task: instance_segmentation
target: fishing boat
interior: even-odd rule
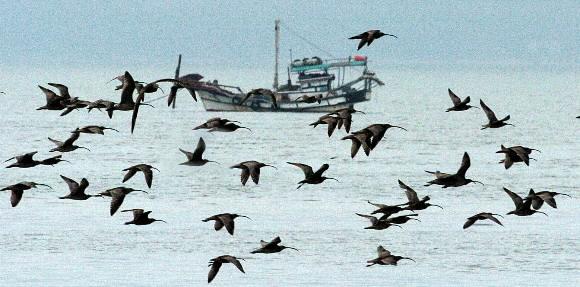
[[[378,85],[383,85],[382,81],[377,78],[374,73],[367,69],[367,56],[357,55],[344,58],[326,59],[315,57],[291,60],[287,69],[288,77],[287,84],[279,85],[278,80],[280,21],[275,20],[275,65],[273,90],[276,95],[277,109],[270,97],[259,95],[251,97],[241,105],[240,103],[246,94],[240,87],[220,84],[217,80],[205,82],[198,82],[196,89],[206,111],[270,112],[330,112],[343,108],[354,107],[354,104],[370,100],[372,89]],[[345,76],[355,74],[346,69],[358,71],[358,76],[350,79]],[[306,102],[302,99],[314,96],[319,100]]]

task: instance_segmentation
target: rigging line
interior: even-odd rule
[[[142,102],[146,104],[154,102],[164,98],[168,97],[168,95],[165,95],[158,97],[148,101]]]
[[[325,53],[331,57],[336,58],[333,54],[322,48],[317,45],[308,39],[301,35],[297,32],[293,31],[290,27],[284,24],[281,24],[284,22],[280,22],[280,25],[287,29],[290,33],[304,41],[316,49],[324,53]]]

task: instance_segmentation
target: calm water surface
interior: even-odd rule
[[[478,72],[455,72],[418,69],[387,70],[377,73],[388,85],[377,90],[372,101],[356,106],[369,114],[354,116],[353,130],[378,122],[402,125],[410,131],[391,130],[368,158],[361,152],[354,160],[350,159],[350,141],[341,141],[343,129],[328,139],[325,127],[313,129],[307,125],[317,119],[318,114],[262,113],[210,113],[193,103],[187,94],[181,91],[175,111],[166,107],[164,101],[154,102],[155,108],[142,107],[134,136],[130,134],[130,112],[117,112],[111,121],[104,113],[76,111],[63,118],[56,112],[34,110],[44,104],[44,95],[34,86],[55,80],[68,84],[72,95],[93,100],[103,97],[118,101],[112,85],[102,85],[118,72],[77,70],[1,72],[8,95],[2,95],[0,154],[2,158],[37,150],[39,158],[50,156],[48,136],[64,140],[77,125],[100,124],[119,129],[121,133],[109,132],[104,136],[82,134],[77,144],[89,147],[91,152],[81,150],[63,155],[73,163],[27,169],[1,169],[1,186],[29,180],[51,185],[55,190],[40,188],[26,192],[18,207],[10,208],[8,193],[0,193],[0,286],[206,286],[209,259],[226,253],[245,258],[245,276],[229,264],[223,266],[212,285],[217,286],[450,286],[503,286],[508,285],[578,286],[580,279],[580,230],[579,219],[580,125],[579,76],[574,72],[546,72],[490,69]],[[60,174],[79,180],[85,176],[91,183],[86,193],[97,193],[121,185],[124,167],[146,162],[160,169],[148,194],[129,194],[121,208],[142,208],[153,211],[152,217],[168,221],[147,226],[125,226],[131,215],[122,212],[109,217],[109,199],[96,198],[85,201],[58,200],[69,191]],[[415,188],[420,196],[428,195],[445,210],[434,208],[419,212],[421,221],[404,224],[404,228],[379,231],[363,230],[369,223],[353,213],[368,213],[373,210],[366,200],[392,204],[406,202],[404,191],[398,188],[397,178]],[[462,231],[465,218],[482,211],[505,214],[515,206],[502,190],[504,186],[523,196],[530,188],[568,193],[575,198],[557,197],[558,209],[542,208],[550,216],[504,217],[504,227],[484,223]],[[461,97],[469,96],[476,105],[481,97],[501,117],[510,113],[514,127],[480,131],[485,118],[481,110],[445,114],[444,110],[451,105],[446,89],[451,88]],[[447,189],[421,186],[431,178],[424,170],[456,171],[466,150],[471,156],[472,166],[467,175],[486,184]],[[541,150],[528,167],[518,163],[506,171],[499,163],[499,144],[529,146]],[[295,189],[303,173],[285,161],[302,162],[316,167],[329,162],[328,175],[341,181]],[[278,166],[278,170],[263,168],[259,185],[240,186],[238,170],[227,167],[245,160],[257,160]],[[224,134],[190,130],[194,126],[214,116],[238,120],[253,130]],[[236,236],[213,231],[213,224],[201,222],[204,217],[222,212],[241,213],[254,219],[236,219]],[[200,136],[207,142],[205,157],[220,162],[196,168],[177,165],[185,159],[178,149],[193,150]],[[225,82],[250,87],[269,84],[268,73],[213,73]],[[398,255],[412,257],[418,262],[402,261],[399,266],[365,267],[365,261],[375,257],[379,243]],[[269,255],[249,254],[263,241],[280,235],[284,244],[301,250]],[[150,80],[160,76],[155,71],[132,71],[136,79]],[[146,188],[142,175],[137,173],[125,186]]]

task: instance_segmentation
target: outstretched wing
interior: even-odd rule
[[[80,133],[78,132],[73,132],[69,138],[62,144],[65,145],[71,145],[80,137]]]
[[[523,204],[523,200],[521,197],[510,190],[504,187],[503,188],[503,189],[510,197],[514,203],[517,210],[520,206],[524,205]]]
[[[470,163],[470,158],[467,152],[465,152],[463,156],[462,162],[460,167],[457,172],[457,174],[462,176],[465,177],[466,172],[469,168],[471,164]]]
[[[494,112],[480,99],[480,104],[487,117],[490,122],[493,122],[498,121],[498,120]]]
[[[66,177],[62,175],[59,176],[65,181],[68,186],[71,193],[78,189],[79,188],[79,184],[77,182],[70,178]]]
[[[202,158],[203,152],[205,151],[206,147],[205,141],[200,137],[196,148],[193,154],[193,159],[201,160]]]
[[[461,99],[457,96],[449,89],[448,88],[448,93],[450,98],[451,98],[452,101],[454,106],[457,106],[461,104]]]
[[[377,249],[378,257],[380,258],[388,256],[392,255],[391,254],[391,252],[387,250],[382,246],[378,246]]]
[[[193,159],[194,155],[193,153],[186,151],[180,148],[179,149],[180,151],[185,154],[189,162],[190,161]]]
[[[409,202],[409,203],[413,203],[418,202],[420,201],[417,195],[416,191],[415,191],[410,187],[405,184],[400,180],[398,180],[398,181],[400,188],[404,189]]]
[[[303,172],[306,178],[308,178],[314,175],[314,173],[311,166],[304,164],[299,163],[287,162],[287,163],[295,166],[300,168]]]
[[[329,165],[327,164],[323,164],[314,174],[315,177],[321,177],[324,172],[329,168]]]

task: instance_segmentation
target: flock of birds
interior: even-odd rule
[[[114,111],[132,111],[131,134],[135,128],[139,107],[148,104],[144,102],[145,95],[161,90],[160,83],[172,83],[167,104],[174,107],[177,91],[187,89],[193,99],[197,101],[195,85],[202,77],[196,73],[179,77],[179,63],[173,79],[162,79],[148,83],[135,81],[129,71],[112,79],[122,82],[115,90],[121,90],[121,98],[119,103],[106,100],[88,101],[70,96],[67,85],[53,83],[47,84],[59,90],[59,94],[45,87],[38,86],[46,96],[46,104],[36,110],[60,110],[62,116],[80,108],[105,110],[112,119]],[[368,157],[381,141],[389,129],[394,128],[408,131],[403,127],[386,123],[375,123],[357,131],[350,132],[353,114],[364,113],[353,108],[344,108],[324,115],[309,126],[326,125],[328,138],[332,136],[336,129],[343,129],[349,134],[341,139],[352,141],[350,155],[354,159],[361,146]],[[432,204],[429,196],[419,197],[416,191],[399,179],[399,187],[404,190],[408,202],[392,205],[368,202],[377,209],[368,214],[355,213],[359,216],[369,220],[371,224],[364,229],[383,230],[393,226],[399,227],[410,221],[419,221],[417,212],[433,206],[443,209],[440,205]],[[56,146],[49,151],[62,153],[43,160],[34,159],[36,151],[12,157],[4,162],[14,161],[5,168],[30,168],[40,165],[55,165],[66,160],[62,158],[63,154],[80,149],[89,149],[75,144],[81,134],[92,134],[103,135],[108,130],[120,132],[114,128],[92,125],[73,129],[68,139],[61,141],[47,138]],[[86,200],[92,197],[110,197],[110,216],[114,215],[120,208],[127,196],[133,192],[148,192],[123,186],[115,187],[93,195],[85,194],[89,182],[85,177],[78,182],[63,175],[59,175],[69,188],[69,194],[58,198],[73,200]],[[561,195],[570,197],[570,195],[551,191],[536,192],[531,188],[527,196],[523,197],[506,188],[502,188],[515,205],[515,209],[507,213],[519,216],[528,216],[538,213],[546,214],[538,210],[545,204],[557,209],[555,197]],[[465,177],[470,165],[470,155],[465,152],[459,169],[454,173],[446,173],[439,171],[425,171],[434,176],[425,186],[438,185],[444,188],[465,186],[470,183],[483,183]],[[505,157],[500,162],[508,169],[515,163],[523,162],[527,166],[532,159],[529,154],[540,150],[522,146],[505,147],[503,144],[498,152]],[[328,179],[339,181],[337,178],[323,176],[330,166],[324,163],[316,172],[310,165],[294,162],[287,163],[298,168],[304,173],[304,179],[297,183],[297,189],[307,184],[312,185],[321,184]],[[246,185],[250,177],[255,184],[259,183],[261,167],[277,168],[268,164],[253,160],[239,163],[230,167],[241,170],[241,184]],[[239,122],[217,117],[210,119],[192,130],[206,129],[210,132],[233,132],[239,129],[250,129],[239,125]],[[246,216],[232,213],[223,213],[204,218],[203,222],[214,221],[214,229],[218,231],[224,228],[230,235],[234,235],[236,218],[250,218]],[[214,280],[223,263],[230,263],[245,274],[240,257],[223,255],[209,260],[208,283]],[[152,188],[154,171],[160,171],[151,165],[144,163],[125,168],[122,183],[129,181],[139,172],[143,173],[147,187]],[[200,137],[195,150],[190,152],[180,148],[187,160],[180,165],[199,166],[214,162],[203,157],[206,146],[205,141]],[[12,207],[16,207],[22,199],[24,191],[41,186],[52,188],[46,184],[24,181],[0,189],[11,192],[10,201]],[[394,255],[382,246],[377,247],[378,256],[367,261],[367,267],[375,265],[397,265],[398,261],[404,259],[415,261],[411,258]],[[508,115],[501,119],[480,99],[480,106],[488,119],[481,129],[498,128],[510,125]],[[124,224],[145,225],[165,221],[148,217],[152,213],[143,209],[125,209],[120,212],[131,212],[134,218]],[[259,247],[250,253],[277,253],[286,249],[299,250],[282,244],[279,236],[268,242],[262,240]],[[503,226],[498,218],[501,214],[483,211],[467,218],[462,228],[468,228],[478,221],[488,220]],[[447,90],[453,105],[445,112],[464,111],[477,107],[469,105],[470,96],[462,100],[450,90]],[[397,37],[377,30],[371,30],[349,39],[360,39],[358,49],[385,35]],[[272,97],[275,107],[276,93],[266,89],[255,89],[246,94],[240,105],[254,94]],[[301,99],[313,103],[320,102],[320,98],[313,96]],[[406,211],[411,213],[395,215]]]

